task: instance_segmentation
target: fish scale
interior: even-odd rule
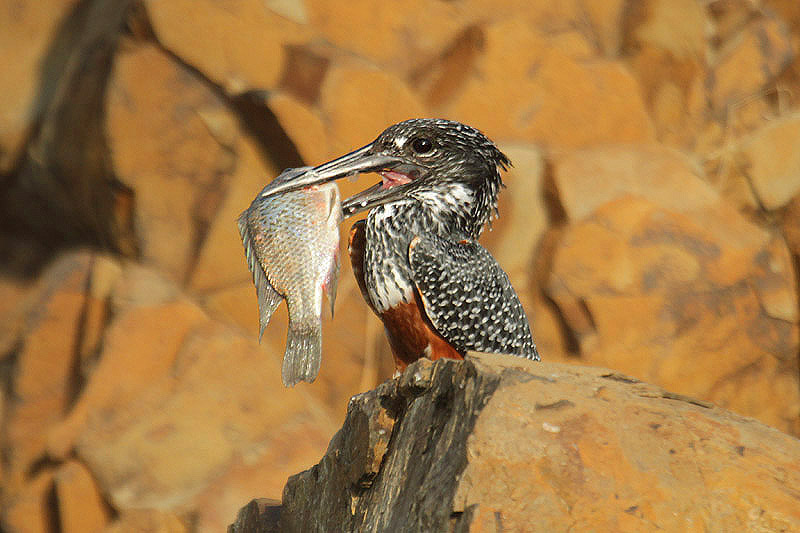
[[[322,335],[321,326],[322,294],[326,293],[332,314],[340,266],[339,255],[339,225],[343,219],[338,187],[332,183],[314,186],[273,196],[266,196],[271,187],[310,171],[309,166],[298,169],[288,169],[264,188],[239,218],[238,225],[244,246],[248,265],[252,273],[259,305],[260,339],[273,313],[283,299],[287,300],[289,324],[282,368],[282,380],[287,387],[302,381],[312,382],[318,374],[321,360]]]

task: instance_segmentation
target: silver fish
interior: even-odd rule
[[[289,319],[288,333],[282,368],[283,385],[292,386],[302,380],[312,383],[320,369],[322,340],[321,325],[322,293],[326,293],[332,315],[340,267],[338,227],[343,217],[338,188],[334,183],[329,183],[266,197],[265,193],[272,187],[309,171],[310,166],[296,169],[288,169],[263,189],[238,219],[239,230],[244,246],[248,265],[252,273],[258,299],[260,319],[260,339],[273,313],[283,298],[287,300]]]

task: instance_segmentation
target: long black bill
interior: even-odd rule
[[[274,180],[263,189],[262,196],[269,196],[324,183],[360,173],[377,171],[395,166],[402,162],[398,158],[379,154],[372,153],[372,143],[343,156],[313,168],[294,169],[290,172],[286,172]]]
[[[348,217],[376,206],[397,200],[403,197],[409,184],[395,186],[390,188],[384,188],[382,182],[380,182],[342,201],[342,210],[345,217]]]

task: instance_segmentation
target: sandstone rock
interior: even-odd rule
[[[198,531],[220,531],[242,502],[268,486],[277,497],[287,475],[308,466],[324,449],[333,430],[327,410],[300,388],[287,390],[279,382],[279,351],[264,343],[260,349],[251,338],[213,321],[173,283],[149,268],[127,263],[122,268],[109,294],[113,319],[105,331],[98,362],[66,419],[47,433],[48,456],[57,460],[73,456],[91,469],[103,494],[123,516],[113,531],[152,530],[145,525],[159,517],[125,517],[129,509],[155,507],[193,514]],[[163,526],[167,532],[176,530],[170,519]]]
[[[58,426],[82,386],[81,353],[101,335],[102,321],[92,321],[92,311],[98,303],[89,287],[99,290],[98,282],[102,269],[97,266],[114,262],[106,256],[88,251],[76,251],[59,257],[43,271],[38,281],[27,288],[24,299],[10,300],[19,307],[9,321],[16,323],[13,341],[4,354],[8,380],[2,387],[2,401],[4,416],[2,448],[5,459],[2,471],[4,511],[17,505],[8,503],[20,498],[30,503],[31,477],[47,465],[47,434]],[[47,508],[55,508],[49,496],[42,496]],[[30,523],[35,525],[37,518],[31,518]]]
[[[253,279],[247,267],[242,244],[236,222],[241,212],[248,207],[260,190],[281,172],[260,157],[253,142],[248,139],[242,139],[237,148],[235,170],[230,179],[226,193],[209,225],[192,270],[189,285],[194,290],[203,292],[228,286]]]
[[[107,100],[107,127],[115,170],[120,180],[133,190],[135,202],[135,229],[139,238],[142,260],[163,269],[179,281],[183,281],[191,268],[198,245],[219,203],[224,186],[224,180],[233,170],[234,162],[231,153],[235,146],[219,144],[232,134],[215,135],[215,124],[223,120],[222,131],[232,128],[224,125],[224,116],[235,125],[237,120],[227,111],[225,102],[209,88],[204,81],[168,57],[153,45],[140,45],[128,50],[117,58]],[[203,119],[209,116],[216,117],[216,123]],[[228,142],[235,143],[236,134]]]
[[[254,339],[258,339],[260,329],[257,299],[254,285],[250,280],[239,282],[232,286],[207,292],[199,300],[203,308],[216,319],[238,325]],[[283,326],[288,323],[285,305],[280,305],[275,312],[270,320],[270,326],[265,330],[262,339],[271,344],[279,345]]]
[[[280,501],[263,498],[253,500],[239,511],[236,521],[228,527],[228,533],[279,533]]]
[[[736,148],[732,142],[729,146],[717,152],[717,156],[706,159],[704,165],[708,182],[712,184],[724,200],[744,213],[757,217],[763,209],[755,192],[751,181],[746,174],[743,167],[736,163]]]
[[[794,55],[788,29],[783,21],[769,16],[762,16],[751,22],[739,33],[722,47],[710,74],[710,98],[714,110],[723,115],[733,110],[748,98],[757,97],[793,59]]]
[[[409,83],[415,91],[422,95],[427,105],[434,109],[446,102],[450,101],[459,90],[474,67],[475,63],[483,48],[485,39],[484,32],[481,26],[473,24],[465,27],[451,42],[434,57],[417,65],[408,75]]]
[[[350,269],[349,260],[344,257],[337,295],[335,316],[331,319],[325,310],[323,314],[323,357],[320,373],[312,386],[308,387],[308,393],[326,405],[337,416],[343,416],[349,398],[360,391],[373,387],[391,375],[393,368],[382,327],[364,302]],[[201,300],[205,309],[216,318],[242,327],[246,338],[257,341],[259,332],[256,296],[252,282],[246,281],[231,287],[209,292]],[[262,345],[271,347],[269,351],[282,358],[288,324],[286,306],[281,304],[273,315],[262,339]]]
[[[129,343],[105,354],[95,375],[99,377],[102,366],[108,358],[108,368],[122,364],[121,357],[137,353],[140,359],[158,367],[147,372],[147,381],[125,383],[116,378],[116,388],[126,392],[90,403],[88,387],[86,422],[76,439],[76,453],[91,469],[115,508],[166,507],[187,510],[197,506],[196,499],[212,484],[217,483],[222,494],[225,485],[219,479],[239,461],[255,461],[266,455],[280,459],[273,462],[272,475],[278,479],[311,462],[311,458],[320,453],[332,430],[322,408],[300,390],[287,390],[279,382],[279,360],[228,328],[212,322],[202,322],[189,329],[165,332],[173,346],[168,352],[161,342],[155,349]],[[301,435],[311,445],[301,448],[294,440],[284,441],[282,435]],[[174,322],[177,317],[160,317],[151,311],[138,319]],[[126,339],[132,335],[128,326]],[[163,350],[164,357],[155,357]],[[122,328],[123,323],[110,326]]]
[[[146,4],[156,37],[166,48],[191,65],[230,94],[237,94],[252,89],[273,89],[278,82],[284,63],[284,45],[305,42],[309,37],[308,28],[284,16],[285,10],[269,8],[276,3],[248,0],[225,4],[209,0],[195,1],[147,0]]]
[[[4,58],[15,58],[4,62],[4,75],[0,81],[0,91],[3,95],[0,105],[0,174],[7,173],[21,156],[21,150],[33,124],[41,111],[41,101],[37,101],[44,84],[53,81],[42,78],[43,69],[53,34],[77,2],[73,0],[52,0],[30,3],[23,3],[7,0],[0,2],[0,52]]]
[[[613,0],[601,3],[572,0],[557,3],[529,2],[522,0],[510,1],[499,4],[490,0],[467,0],[467,11],[473,18],[472,23],[500,22],[515,19],[525,20],[532,27],[556,40],[560,39],[560,35],[578,32],[589,40],[596,56],[614,57],[617,53],[622,29],[621,24],[623,15],[630,7],[622,0]]]
[[[44,274],[26,316],[23,337],[12,367],[5,419],[5,431],[2,442],[7,467],[3,490],[13,493],[24,481],[33,465],[44,458],[47,431],[61,420],[75,393],[74,387],[75,367],[78,362],[77,348],[81,339],[81,325],[86,299],[86,286],[91,268],[91,253],[76,253],[61,257]]]
[[[187,334],[209,319],[199,307],[180,295],[175,286],[157,277],[153,277],[152,272],[137,266],[128,265],[122,273],[118,283],[119,287],[112,296],[115,318],[108,327],[99,359],[80,396],[64,421],[53,428],[47,436],[47,449],[51,457],[65,458],[70,454],[80,434],[85,431],[92,418],[104,413],[124,409],[152,384],[153,380],[168,373]],[[145,295],[146,302],[138,302],[131,295]]]
[[[623,21],[623,26],[626,32],[626,45],[638,48],[651,47],[667,51],[675,58],[688,58],[696,61],[701,60],[706,47],[705,34],[707,22],[703,6],[689,0],[668,1],[664,0],[646,0],[636,4],[625,14],[627,20]]]
[[[572,151],[553,158],[553,176],[560,204],[569,220],[579,220],[590,214],[603,204],[629,194],[645,198],[668,209],[688,212],[706,209],[719,203],[719,195],[701,178],[702,170],[690,159],[676,150],[653,144],[649,145],[599,147]]]
[[[403,74],[419,62],[424,62],[445,46],[468,23],[469,11],[444,3],[427,4],[418,0],[402,6],[389,3],[376,4],[367,0],[357,0],[343,4],[334,0],[315,0],[307,3],[308,18],[311,25],[321,36],[339,48],[368,59],[375,64],[390,66],[392,70]]]
[[[122,512],[120,516],[108,527],[104,531],[104,533],[187,533],[191,530],[180,517],[171,512],[157,509],[135,509]]]
[[[315,43],[307,45],[287,46],[286,51],[287,55],[285,65],[279,86],[279,92],[284,92],[309,105],[315,105],[318,100],[322,83],[334,58],[341,55],[329,45],[321,43]]]
[[[462,475],[453,510],[468,512],[471,505],[478,503],[478,517],[499,518],[505,529],[514,530],[535,522],[542,531],[567,530],[566,524],[579,529],[649,529],[656,524],[665,530],[679,530],[689,523],[700,527],[729,529],[797,527],[796,497],[785,494],[783,482],[771,477],[798,460],[800,452],[795,439],[765,426],[688,398],[631,380],[613,372],[573,367],[540,368],[507,360],[501,366],[502,382],[476,421],[466,454],[470,459],[480,454],[482,460],[470,460]],[[744,499],[727,488],[751,481],[758,495]],[[476,366],[498,367],[485,355]],[[530,471],[536,472],[532,486],[522,489]],[[526,424],[515,423],[523,412],[533,415]],[[557,390],[560,384],[574,388],[576,395]],[[496,436],[503,435],[511,445],[503,445]],[[529,448],[513,445],[520,442],[535,443]],[[522,400],[526,388],[532,396]],[[517,380],[507,378],[517,373]]]
[[[784,244],[750,223],[725,204],[682,214],[636,197],[624,197],[608,203],[568,227],[557,247],[548,291],[579,342],[582,362],[610,367],[716,403],[789,432],[798,432],[800,408],[797,378],[798,319],[793,268]]]
[[[486,30],[485,51],[476,62],[475,68],[452,103],[443,107],[444,112],[479,127],[497,140],[509,139],[533,141],[561,147],[576,147],[599,142],[632,142],[652,139],[654,132],[635,80],[620,62],[596,59],[586,63],[577,61],[553,46],[546,37],[533,29],[522,20],[515,18],[490,25]]]
[[[770,123],[757,131],[740,145],[733,157],[738,171],[747,177],[761,206],[772,211],[785,205],[800,192],[800,154],[797,148],[800,144],[800,115],[791,115]]]
[[[565,349],[560,328],[550,306],[543,300],[537,264],[542,258],[543,239],[551,222],[552,211],[545,201],[547,194],[545,161],[541,151],[530,144],[500,144],[501,150],[511,159],[513,167],[502,177],[507,188],[499,194],[499,218],[493,220],[491,228],[483,233],[480,241],[492,254],[507,274],[525,310],[532,328],[533,336],[540,353],[547,354],[548,361],[564,355]]]
[[[709,16],[710,27],[708,29],[710,33],[709,38],[713,46],[713,50],[717,51],[731,41],[735,39],[750,22],[759,16],[760,10],[758,5],[746,0],[719,0],[707,5]]]
[[[649,0],[633,4],[626,10],[621,24],[623,33],[622,48],[625,57],[642,86],[645,100],[652,114],[661,141],[683,145],[692,145],[698,130],[706,120],[705,74],[706,36],[708,21],[703,5],[689,0],[671,1],[657,0]]]
[[[602,50],[610,56],[614,54],[619,38],[618,19],[625,3],[619,0],[600,3],[573,1],[554,3],[535,3],[517,0],[500,3],[483,0],[470,0],[456,4],[414,2],[401,6],[387,4],[378,6],[364,0],[349,3],[345,6],[331,0],[308,2],[309,23],[337,47],[365,58],[378,65],[404,74],[416,71],[439,62],[443,53],[454,50],[463,36],[484,25],[511,19],[519,19],[549,35],[556,35],[576,29],[592,41],[592,48]]]
[[[133,0],[93,0],[78,4],[73,2],[45,2],[35,7],[60,19],[66,12],[59,7],[76,6],[61,21],[58,29],[47,25],[41,28],[50,47],[46,56],[35,59],[39,64],[25,66],[35,68],[41,77],[41,84],[35,88],[29,86],[27,76],[22,72],[22,88],[35,98],[35,125],[26,141],[26,149],[10,175],[3,173],[3,193],[0,197],[1,233],[36,241],[32,247],[21,246],[23,254],[44,245],[39,264],[52,257],[46,253],[63,244],[90,243],[108,249],[132,251],[134,247],[123,209],[118,209],[126,191],[114,181],[107,156],[105,134],[102,121],[103,101],[108,76],[126,14]],[[10,37],[21,46],[18,55],[26,65],[28,38],[23,35],[14,30],[10,31]],[[29,9],[16,2],[3,2],[12,8],[11,21]],[[41,35],[31,35],[35,55],[40,53]],[[10,70],[10,79],[16,84],[15,71]],[[17,89],[10,91],[12,101]],[[17,248],[12,256],[21,255]]]
[[[327,447],[330,434],[323,435],[320,431],[309,433],[305,424],[294,424],[283,428],[271,437],[276,441],[257,454],[248,454],[236,460],[227,468],[225,473],[206,487],[194,500],[193,506],[196,510],[193,522],[198,531],[206,531],[210,533],[224,531],[243,502],[262,494],[268,494],[278,499],[288,476],[297,471],[305,469],[318,458],[318,454]]]
[[[800,196],[793,199],[786,207],[783,211],[781,218],[781,227],[783,235],[789,249],[795,257],[800,258]]]
[[[23,488],[11,497],[5,496],[1,520],[3,530],[12,533],[51,533],[56,524],[52,523],[52,503],[51,499],[53,484],[53,475],[51,471],[45,470],[35,475],[27,482]]]
[[[629,6],[626,2],[618,0],[607,2],[577,2],[576,20],[588,20],[591,25],[590,33],[596,43],[596,47],[600,49],[608,58],[618,55],[622,37],[622,19],[624,12]]]
[[[110,315],[110,299],[112,291],[122,272],[122,267],[118,261],[108,256],[102,255],[96,255],[93,259],[91,273],[88,283],[87,294],[82,326],[83,334],[79,348],[80,370],[82,380],[91,372],[91,368],[101,347],[103,337]]]
[[[785,488],[800,483],[800,473],[795,467],[800,457],[800,444],[793,437],[699,401],[664,390],[608,370],[529,361],[511,356],[472,354],[465,362],[420,360],[399,377],[353,399],[344,424],[318,465],[289,479],[280,509],[253,501],[229,531],[252,532],[257,524],[282,531],[418,530],[423,531],[568,531],[575,527],[606,530],[701,529],[791,530],[800,526],[798,496]],[[731,487],[747,487],[745,494]]]
[[[59,531],[66,533],[90,533],[102,531],[109,520],[109,511],[90,473],[83,465],[76,461],[70,461],[59,467],[55,477],[55,491],[58,509]]]
[[[780,18],[792,27],[795,35],[796,36],[798,30],[800,30],[800,5],[799,5],[791,0],[766,0],[762,3],[765,8],[773,11],[780,16]]]
[[[294,143],[306,164],[315,165],[324,162],[330,155],[327,145],[328,141],[324,124],[318,112],[290,95],[285,93],[277,92],[270,95],[267,101],[269,108],[276,116],[281,126]]]
[[[516,290],[523,293],[528,292],[531,281],[530,276],[530,268],[537,245],[548,227],[548,210],[544,198],[544,159],[540,150],[530,145],[520,145],[501,144],[500,148],[509,158],[514,166],[502,177],[507,188],[500,192],[498,208],[499,217],[492,221],[490,229],[480,237],[484,245],[490,250],[509,276]]]
[[[11,276],[0,275],[0,359],[12,353],[19,342],[24,328],[25,316],[31,303],[30,295],[33,291],[34,285],[31,281],[17,279]]]
[[[320,107],[329,126],[328,131],[331,141],[330,146],[336,155],[341,155],[372,141],[390,124],[406,119],[427,116],[425,107],[403,80],[389,72],[363,66],[359,64],[342,64],[332,66],[325,79],[320,96]]]

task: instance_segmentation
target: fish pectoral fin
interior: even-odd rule
[[[321,323],[318,318],[313,324],[300,324],[290,321],[282,367],[282,380],[285,386],[291,387],[301,381],[313,382],[317,376],[320,370],[322,338]]]
[[[338,249],[337,249],[334,255],[329,273],[328,274],[327,281],[323,288],[330,307],[331,318],[334,318],[334,307],[338,285],[338,281],[340,273],[340,255]]]
[[[254,279],[256,286],[257,295],[259,310],[259,322],[260,326],[259,335],[259,343],[266,327],[272,315],[283,298],[272,286],[261,269],[258,267],[254,272]]]
[[[271,285],[258,259],[251,235],[251,231],[248,222],[248,209],[240,215],[237,224],[244,247],[247,264],[252,274],[254,284],[256,288],[259,311],[259,322],[260,326],[259,335],[259,341],[260,343],[264,331],[273,313],[283,298]]]

